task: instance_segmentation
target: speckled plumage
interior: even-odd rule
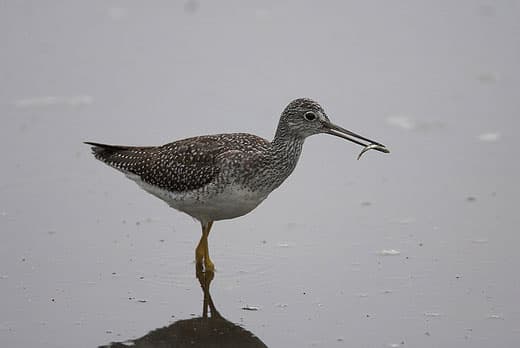
[[[300,155],[307,130],[303,129],[299,130],[291,120],[302,110],[315,110],[326,117],[321,106],[312,100],[302,98],[294,101],[288,105],[281,117],[274,140],[272,142],[252,134],[240,133],[199,136],[176,141],[162,146],[138,147],[102,144],[89,142],[97,159],[124,173],[147,191],[164,200],[173,207],[189,214],[202,221],[232,218],[248,212],[244,210],[243,198],[255,200],[255,204],[245,204],[253,209],[287,178],[295,167]],[[227,187],[237,192],[240,197],[236,202],[236,212],[228,211],[224,214],[213,214],[202,207],[195,207],[195,211],[185,205],[210,205],[221,195],[227,199],[233,199],[233,192],[226,192]]]
[[[292,173],[299,159],[304,141],[309,136],[321,133],[332,134],[365,146],[361,140],[380,145],[385,150],[384,146],[332,124],[319,104],[307,98],[301,98],[290,102],[281,115],[274,139],[270,142],[255,135],[241,133],[208,135],[184,139],[160,146],[140,147],[109,145],[89,142],[97,159],[122,172],[145,190],[165,201],[173,208],[186,213],[199,220],[203,227],[203,237],[197,248],[197,263],[204,258],[206,267],[213,267],[207,249],[207,237],[213,221],[234,218],[248,213],[255,208]]]
[[[112,167],[121,171],[126,174],[133,174],[138,176],[145,182],[163,189],[176,192],[183,192],[202,188],[216,178],[222,169],[219,162],[226,153],[236,151],[246,154],[254,154],[265,150],[269,142],[257,136],[241,133],[226,134],[202,136],[184,139],[160,146],[146,147],[117,146],[93,143],[87,143],[93,145],[93,152],[96,158]]]

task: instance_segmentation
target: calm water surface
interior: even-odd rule
[[[513,1],[403,2],[302,2],[214,3],[194,0],[148,7],[138,2],[5,2],[0,5],[0,156],[0,347],[94,347],[133,341],[137,346],[163,339],[177,347],[183,342],[235,342],[234,346],[302,347],[515,347],[520,341],[519,223],[520,169],[518,142],[520,99],[520,6]],[[310,137],[294,175],[251,214],[232,221],[216,222],[210,236],[210,249],[217,273],[196,276],[193,250],[200,236],[199,224],[143,191],[122,175],[94,160],[83,140],[148,146],[199,134],[244,131],[271,138],[282,109],[293,97],[308,96],[320,101],[334,122],[388,145],[393,153],[385,155],[372,151],[356,162],[359,146],[325,135]]]

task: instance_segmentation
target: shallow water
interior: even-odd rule
[[[125,144],[159,144],[197,134],[244,131],[271,138],[280,112],[293,97],[308,96],[320,101],[334,122],[389,146],[391,155],[370,151],[356,162],[360,147],[325,135],[309,138],[295,173],[249,216],[215,223],[210,236],[210,249],[217,271],[211,285],[211,299],[231,333],[252,334],[267,347],[514,347],[520,342],[519,214],[518,207],[520,167],[517,141],[520,80],[519,5],[508,1],[478,4],[472,1],[419,3],[332,2],[315,7],[309,2],[216,5],[193,1],[152,8],[129,2],[90,2],[82,4],[11,2],[0,6],[0,37],[3,44],[0,60],[0,149],[2,159],[0,189],[0,347],[92,347],[138,339],[161,327],[175,329],[192,322],[214,325],[201,319],[204,295],[192,260],[201,229],[197,223],[144,192],[123,176],[94,160],[83,140]]]

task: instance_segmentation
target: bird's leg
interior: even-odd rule
[[[203,262],[204,254],[205,247],[204,246],[206,238],[205,235],[205,227],[202,223],[202,235],[197,246],[195,251],[195,255],[196,265],[198,266],[202,266]]]
[[[213,222],[214,221],[211,221],[207,223],[205,231],[203,229],[203,233],[205,232],[204,254],[204,261],[205,271],[207,271],[214,272],[215,268],[213,263],[211,260],[209,255],[208,238]]]
[[[202,223],[202,235],[195,252],[196,262],[197,265],[202,265],[203,262],[205,271],[214,271],[214,265],[211,260],[209,256],[208,241],[208,237],[213,221],[206,223]]]

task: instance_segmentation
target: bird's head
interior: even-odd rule
[[[389,152],[384,145],[369,139],[336,125],[331,122],[320,104],[308,98],[298,98],[289,103],[282,113],[280,121],[283,126],[285,132],[297,137],[304,138],[316,134],[324,133],[334,135],[350,141],[365,147],[372,145],[376,145],[373,149],[383,152]]]

